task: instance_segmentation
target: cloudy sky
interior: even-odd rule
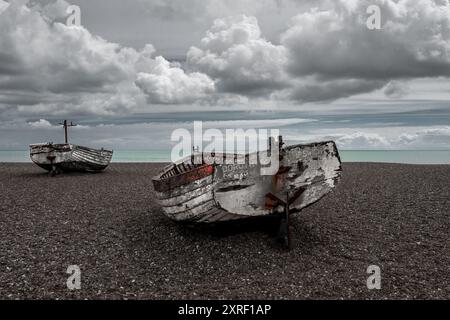
[[[168,149],[171,131],[181,127],[191,129],[193,120],[203,120],[208,128],[278,128],[289,142],[334,139],[344,149],[450,149],[450,5],[448,0],[152,0],[0,0],[0,149],[24,150],[29,143],[62,140],[62,130],[56,125],[64,118],[81,124],[71,132],[72,142],[92,146],[102,146],[117,149]],[[367,8],[374,4],[380,7],[382,29],[368,30],[366,23],[368,17]],[[67,9],[73,3],[81,8],[81,26],[66,26]]]

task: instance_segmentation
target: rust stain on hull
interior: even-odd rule
[[[188,157],[168,166],[157,176],[153,180],[153,184],[163,211],[169,218],[179,221],[187,221],[207,223],[211,222],[232,220],[273,214],[282,212],[283,208],[277,199],[287,199],[290,213],[297,212],[309,205],[319,200],[333,189],[340,178],[341,172],[341,163],[337,147],[333,141],[322,142],[284,147],[280,150],[280,166],[278,172],[273,175],[261,175],[261,164],[249,164],[249,155],[234,155],[230,158],[234,159],[233,163],[222,163],[226,155],[220,154],[209,155],[208,162],[213,164],[194,165],[194,157]],[[206,153],[195,156],[202,159],[206,159]]]

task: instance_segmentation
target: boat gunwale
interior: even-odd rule
[[[74,144],[69,143],[65,144],[65,143],[60,144],[44,143],[37,143],[35,144],[31,144],[29,145],[30,151],[34,148],[44,147],[53,148],[55,152],[56,151],[64,151],[69,152],[67,151],[72,151],[76,148],[83,150],[89,151],[104,152],[110,153],[113,154],[115,150],[103,149],[105,148],[100,149],[92,148]],[[71,149],[67,150],[61,150],[68,146]],[[46,153],[44,152],[37,152],[33,154],[35,154],[42,153]]]
[[[192,165],[191,159],[192,155],[191,156],[187,156],[164,167],[161,172],[152,178],[152,181],[163,181],[171,178],[178,177],[197,169],[200,167],[210,165],[215,165],[219,166],[225,164],[219,164],[215,163],[209,164],[202,164],[196,167],[195,167],[188,171],[182,172],[172,176],[166,177],[161,177],[165,174],[175,166],[178,166],[184,163],[189,163]],[[329,143],[333,144],[336,150],[336,154],[340,163],[341,161],[340,156],[335,142],[331,140],[323,141],[301,144],[291,145],[284,147],[284,150],[288,150],[297,148],[302,147],[307,147],[321,145],[325,145]],[[269,151],[264,149],[263,151],[259,151],[245,154],[229,153],[216,153],[216,155],[220,155],[223,157],[229,155],[237,156],[241,156],[247,158],[256,153]],[[198,154],[205,154],[203,152]]]
[[[214,166],[211,164],[202,164],[188,171],[182,172],[178,174],[168,177],[162,178],[161,176],[167,172],[167,170],[165,170],[157,176],[152,179],[153,184],[155,191],[160,192],[166,192],[172,189],[180,187],[197,181],[214,174],[215,170]],[[194,173],[198,173],[199,176],[189,181],[187,178],[183,178]]]

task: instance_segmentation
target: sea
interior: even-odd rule
[[[450,150],[340,150],[340,154],[342,162],[366,162],[389,163],[420,164],[450,164]],[[151,162],[155,163],[162,162],[170,162],[170,150],[115,150],[112,162],[119,163],[144,163]],[[7,163],[25,163],[30,162],[29,154],[29,150],[0,150],[0,162]]]

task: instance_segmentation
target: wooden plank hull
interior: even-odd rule
[[[291,146],[283,148],[278,170],[275,174],[267,175],[261,174],[263,168],[262,164],[248,161],[252,155],[260,158],[261,154],[243,155],[231,155],[232,162],[223,162],[225,154],[216,154],[213,159],[206,159],[207,155],[199,154],[194,157],[202,157],[205,164],[195,167],[193,159],[189,157],[167,167],[157,176],[153,180],[158,199],[164,213],[170,218],[178,221],[209,222],[223,221],[275,214],[283,211],[283,207],[267,195],[272,194],[279,198],[296,198],[291,200],[289,207],[290,212],[297,212],[309,205],[319,200],[333,189],[340,179],[341,169],[341,163],[338,151],[333,141]]]
[[[42,168],[48,171],[60,171],[67,172],[71,171],[92,172],[98,172],[104,170],[109,165],[114,151],[106,150],[98,150],[71,144],[49,144],[36,144],[30,145],[30,157],[33,162]]]

